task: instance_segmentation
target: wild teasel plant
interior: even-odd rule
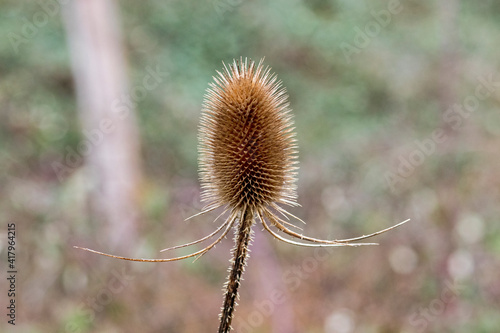
[[[232,261],[225,287],[224,303],[220,315],[219,333],[230,331],[240,284],[252,238],[252,225],[258,221],[274,238],[290,244],[308,247],[377,245],[374,243],[353,243],[384,233],[401,225],[409,220],[404,221],[391,227],[368,235],[343,240],[324,240],[306,236],[291,229],[302,229],[289,222],[291,217],[304,223],[281,206],[298,206],[296,188],[297,168],[297,148],[291,112],[287,98],[286,91],[268,67],[264,68],[262,59],[259,63],[241,59],[234,61],[215,77],[206,94],[199,129],[199,162],[202,187],[202,199],[206,204],[201,212],[191,217],[198,216],[224,207],[224,211],[215,220],[229,212],[228,217],[214,232],[196,241],[162,250],[166,251],[194,245],[209,240],[220,233],[219,237],[206,247],[188,255],[166,259],[145,259],[122,257],[84,248],[76,247],[83,250],[118,259],[147,262],[167,262],[202,256],[227,236],[230,230],[234,229],[235,246],[232,251]],[[284,238],[280,233],[290,236]]]

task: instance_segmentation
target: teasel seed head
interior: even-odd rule
[[[387,232],[409,221],[404,221],[393,226],[368,235],[340,240],[326,240],[309,237],[291,230],[287,226],[302,229],[286,221],[290,216],[299,221],[304,222],[277,204],[297,205],[296,185],[297,161],[297,150],[293,123],[285,90],[267,66],[264,70],[262,59],[257,66],[254,61],[240,58],[239,62],[235,61],[228,67],[224,64],[224,71],[215,77],[206,93],[200,122],[199,141],[200,176],[203,190],[202,199],[208,203],[201,212],[191,217],[202,215],[222,206],[227,208],[215,220],[230,210],[227,220],[212,233],[195,241],[161,250],[166,251],[191,246],[205,241],[221,233],[217,239],[202,249],[187,255],[165,259],[132,258],[110,254],[86,248],[76,247],[83,250],[122,260],[149,262],[167,262],[202,256],[224,239],[230,230],[234,227],[235,235],[232,264],[225,289],[225,298],[220,318],[219,333],[226,333],[230,331],[240,284],[252,236],[252,226],[257,219],[274,238],[287,243],[307,247],[376,245],[372,243],[356,243],[360,241]],[[272,226],[280,232],[301,241],[296,241],[282,236],[271,228]]]
[[[224,71],[215,77],[206,93],[201,117],[199,135],[199,148],[200,176],[203,190],[202,199],[207,202],[207,207],[228,206],[235,210],[247,207],[255,212],[264,209],[273,203],[296,205],[297,148],[291,112],[286,91],[268,67],[264,68],[262,59],[258,64],[250,60],[240,58],[240,62],[235,61],[228,67],[224,64]]]

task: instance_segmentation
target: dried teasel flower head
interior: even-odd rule
[[[210,85],[205,96],[200,125],[199,148],[200,176],[203,190],[202,199],[207,202],[207,208],[223,206],[227,205],[233,209],[249,208],[253,211],[259,211],[273,203],[296,205],[297,149],[292,118],[285,90],[275,75],[270,73],[270,67],[263,68],[263,59],[258,63],[241,59],[224,68]]]
[[[303,221],[286,211],[278,204],[298,205],[296,201],[297,150],[292,119],[288,105],[286,92],[269,68],[264,68],[262,59],[256,66],[255,62],[240,58],[240,62],[235,61],[228,67],[224,64],[224,71],[215,77],[206,94],[201,118],[199,136],[199,148],[200,176],[203,190],[202,199],[208,203],[195,217],[225,206],[224,212],[216,220],[230,210],[229,216],[214,232],[195,241],[161,250],[166,251],[194,245],[208,240],[220,234],[214,241],[202,249],[187,255],[165,259],[147,259],[118,256],[84,248],[76,247],[84,250],[102,255],[124,260],[150,262],[167,262],[202,256],[224,239],[233,227],[235,231],[235,244],[231,268],[226,286],[224,305],[221,311],[219,333],[226,333],[230,331],[240,283],[244,268],[252,233],[251,228],[256,219],[260,221],[265,230],[278,240],[291,244],[308,247],[373,245],[375,243],[357,243],[357,241],[364,240],[391,230],[407,222],[407,220],[385,229],[371,234],[353,238],[337,240],[326,240],[309,237],[291,230],[288,226],[302,230],[288,221],[290,217]]]
[[[203,255],[224,239],[233,226],[240,225],[245,234],[249,234],[254,219],[260,221],[265,230],[278,240],[291,244],[308,247],[335,246],[351,246],[374,245],[374,243],[356,243],[386,232],[406,223],[409,219],[390,227],[368,235],[346,239],[325,240],[309,237],[291,230],[287,226],[303,230],[288,221],[290,217],[305,223],[281,207],[280,203],[298,207],[296,189],[297,163],[297,149],[291,112],[288,106],[286,91],[268,67],[264,68],[262,59],[258,64],[241,58],[228,66],[224,65],[224,71],[217,74],[206,93],[200,122],[199,141],[200,176],[203,190],[202,199],[207,203],[201,212],[190,217],[202,215],[221,207],[225,207],[224,211],[216,220],[229,210],[230,214],[222,224],[212,233],[195,241],[161,250],[167,251],[197,244],[210,239],[222,231],[221,235],[205,248],[187,255],[165,259],[143,259],[118,256],[75,246],[86,251],[124,260],[150,262],[164,262],[180,260]],[[274,227],[280,232],[301,241],[290,240],[270,228]]]

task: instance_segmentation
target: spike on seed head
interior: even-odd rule
[[[205,96],[200,125],[199,145],[200,159],[200,174],[203,190],[202,198],[211,206],[219,206],[228,205],[234,209],[240,209],[246,206],[255,211],[259,211],[273,203],[296,205],[296,171],[297,157],[292,118],[287,99],[286,91],[268,67],[264,68],[262,59],[257,66],[254,61],[241,60],[228,66],[224,65],[224,71],[214,78]]]

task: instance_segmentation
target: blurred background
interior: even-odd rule
[[[198,246],[160,255],[163,248],[198,239],[216,229],[215,212],[184,222],[202,208],[197,170],[197,127],[205,89],[222,64],[240,56],[265,60],[286,87],[293,110],[300,152],[299,207],[290,211],[306,221],[304,234],[325,238],[347,238],[370,233],[411,217],[411,223],[374,239],[380,246],[315,250],[279,243],[257,225],[233,326],[236,332],[310,333],[395,332],[499,332],[500,282],[499,170],[500,166],[500,81],[498,47],[500,36],[500,3],[496,1],[423,0],[201,1],[25,1],[0,0],[0,231],[2,277],[7,275],[7,223],[16,223],[17,315],[15,328],[2,315],[1,332],[212,332],[216,330],[232,242],[231,236],[200,259],[168,263],[133,263],[110,259],[74,249],[73,244],[132,257],[165,258],[202,248]],[[6,278],[0,279],[2,308],[8,304]]]

